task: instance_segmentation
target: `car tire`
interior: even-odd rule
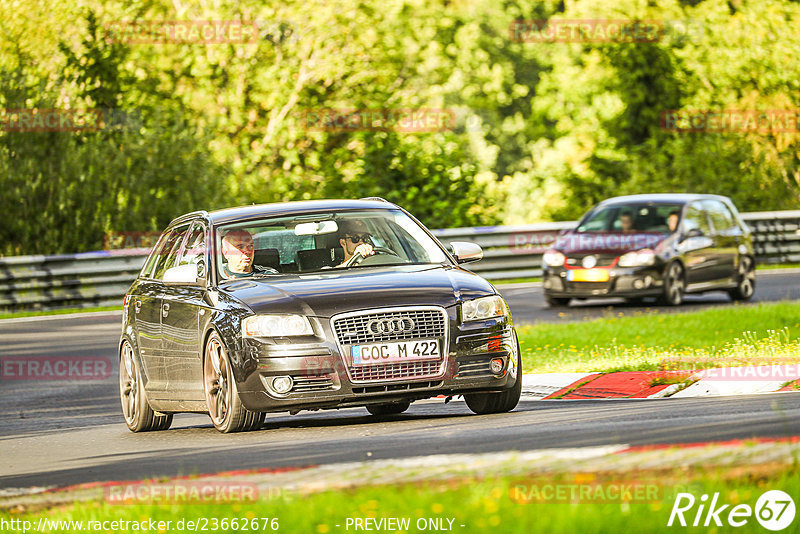
[[[212,332],[209,337],[204,350],[203,368],[204,386],[206,401],[212,422],[217,430],[223,433],[229,433],[254,430],[261,426],[266,415],[262,412],[256,412],[246,409],[239,398],[237,385],[232,370],[229,358],[220,338],[216,332]]]
[[[165,430],[169,428],[173,418],[173,414],[162,414],[154,411],[149,405],[143,383],[139,366],[135,357],[131,343],[125,338],[120,349],[120,396],[123,414],[127,426],[133,432],[140,432]]]
[[[517,374],[516,381],[513,387],[501,393],[485,393],[465,394],[464,397],[466,403],[470,410],[479,415],[508,412],[514,409],[518,404],[521,396],[522,380],[522,376],[521,353],[518,341],[517,342]]]
[[[571,300],[571,298],[553,297],[545,295],[545,300],[549,307],[557,308],[560,307],[567,307]]]
[[[755,263],[752,257],[747,256],[743,256],[740,260],[737,272],[738,279],[737,286],[733,289],[729,290],[728,293],[733,301],[745,301],[751,299],[755,290]]]
[[[664,278],[663,294],[659,298],[659,303],[663,305],[674,306],[680,305],[683,301],[685,290],[685,279],[684,270],[681,264],[677,262],[672,262],[667,267]]]
[[[399,402],[383,404],[379,404],[366,406],[367,411],[374,416],[381,416],[401,414],[407,410],[410,406],[410,401],[402,401]]]

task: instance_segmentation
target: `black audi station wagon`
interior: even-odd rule
[[[751,232],[728,197],[716,195],[692,194],[647,194],[611,198],[600,203],[583,216],[576,227],[559,235],[553,247],[543,254],[543,287],[547,303],[552,306],[565,306],[573,299],[620,297],[636,302],[646,297],[655,297],[665,305],[680,305],[685,294],[725,290],[733,300],[746,300],[752,298],[755,288],[755,260]]]
[[[482,249],[473,243],[453,242],[446,249],[421,223],[403,209],[384,200],[376,199],[315,201],[250,206],[210,212],[194,212],[175,219],[162,234],[124,299],[120,359],[120,395],[126,424],[133,432],[168,429],[176,412],[208,413],[215,427],[223,433],[259,428],[266,413],[364,406],[373,415],[400,414],[414,401],[430,397],[462,395],[471,411],[481,414],[511,411],[519,401],[522,383],[520,350],[508,305],[490,283],[459,265],[482,258]]]

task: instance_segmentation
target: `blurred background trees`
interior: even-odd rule
[[[345,3],[311,0],[270,3],[248,0],[224,3],[141,0],[126,1],[8,0],[0,5],[0,109],[89,109],[103,112],[104,127],[92,132],[20,132],[0,127],[0,255],[100,250],[107,232],[159,230],[180,213],[245,204],[319,198],[382,196],[407,208],[431,228],[573,219],[604,197],[637,192],[709,192],[730,195],[742,210],[791,209],[800,204],[800,147],[797,132],[691,133],[662,130],[659,118],[664,110],[796,110],[799,104],[800,4],[786,0],[720,0],[641,2],[446,0],[361,0]],[[517,42],[509,28],[513,20],[594,19],[658,21],[666,30],[657,42],[575,43]],[[258,27],[258,40],[244,43],[123,43],[110,34],[110,23],[121,21],[253,21]],[[453,126],[437,132],[379,131],[323,131],[308,128],[306,113],[321,109],[444,109],[454,116]]]

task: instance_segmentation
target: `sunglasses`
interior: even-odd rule
[[[371,238],[370,234],[365,233],[363,234],[351,234],[345,235],[345,239],[350,239],[351,243],[355,244],[361,242],[366,243]]]

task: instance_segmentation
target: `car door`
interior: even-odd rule
[[[731,212],[725,204],[719,200],[709,199],[702,202],[703,206],[708,213],[712,228],[716,252],[716,259],[712,268],[711,280],[722,282],[731,280],[734,276],[738,257],[738,247],[743,235]]]
[[[161,393],[167,389],[168,384],[164,362],[162,316],[164,292],[165,287],[162,280],[164,272],[174,264],[187,233],[189,226],[185,225],[171,230],[157,253],[156,257],[146,279],[140,284],[141,292],[138,297],[139,301],[133,303],[137,324],[137,340],[147,380],[146,389],[154,394],[152,398],[159,398]]]
[[[207,306],[204,302],[205,289],[202,285],[165,283],[162,305],[163,359],[165,371],[168,382],[168,390],[165,397],[174,400],[203,400],[202,354],[199,327],[199,316],[207,312]],[[208,261],[206,253],[206,227],[200,222],[194,222],[191,228],[175,266],[188,265],[198,265],[198,277],[204,278]]]
[[[678,247],[685,264],[687,284],[707,283],[712,279],[716,253],[710,225],[705,211],[700,202],[689,204],[682,222],[682,236]]]

